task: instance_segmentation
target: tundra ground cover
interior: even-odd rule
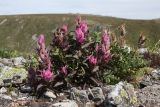
[[[28,69],[29,73],[28,79],[30,84],[35,87],[35,91],[40,84],[42,84],[46,87],[54,89],[58,88],[58,90],[62,90],[74,86],[80,87],[84,89],[90,87],[97,86],[101,86],[105,84],[115,84],[121,81],[132,81],[133,78],[137,73],[140,69],[146,67],[146,61],[133,49],[129,50],[124,46],[121,45],[118,41],[114,40],[112,36],[112,32],[108,29],[104,29],[101,31],[96,31],[90,32],[89,27],[86,21],[82,20],[79,15],[76,19],[74,31],[70,31],[70,28],[66,24],[60,27],[53,33],[52,37],[52,41],[50,44],[49,48],[46,48],[45,40],[46,35],[42,34],[38,37],[37,44],[38,44],[37,51],[37,55],[30,57],[30,63],[26,64]],[[61,85],[57,87],[57,83],[61,83]],[[120,35],[123,36],[125,35]]]

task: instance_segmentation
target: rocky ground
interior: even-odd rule
[[[86,90],[79,89],[78,87],[72,87],[68,90],[67,90],[62,93],[54,92],[54,90],[49,90],[49,89],[44,92],[41,92],[42,96],[36,96],[32,94],[31,93],[33,89],[28,85],[23,83],[25,83],[24,79],[27,77],[27,71],[24,69],[23,64],[26,60],[22,57],[19,57],[10,59],[0,58],[0,107],[160,107],[160,70],[158,69],[153,70],[152,72],[144,77],[140,83],[140,89],[135,89],[133,85],[129,83],[125,82],[122,82],[122,81],[115,85],[108,85],[101,87],[97,87],[89,88]],[[41,88],[41,86],[38,87]]]

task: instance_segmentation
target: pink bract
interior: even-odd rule
[[[62,29],[65,34],[68,32],[68,26],[67,25],[63,25],[61,29]]]
[[[104,31],[102,38],[102,44],[109,45],[110,45],[110,39],[109,35],[107,31]]]
[[[66,65],[62,67],[61,66],[60,72],[66,76],[68,72],[67,71],[67,66]]]
[[[43,70],[42,73],[42,77],[45,81],[49,81],[52,80],[53,76],[53,72],[52,74],[51,70],[47,69],[49,70]]]
[[[97,63],[97,58],[92,55],[91,54],[88,58],[90,64],[92,65],[96,65]]]
[[[77,28],[75,32],[76,37],[76,41],[81,44],[85,41],[85,37],[84,34],[80,28]]]
[[[42,43],[43,45],[45,41],[44,36],[42,33],[38,38],[38,43],[41,47]]]
[[[109,50],[104,56],[103,54],[103,58],[104,62],[108,63],[111,59],[111,54]]]
[[[85,21],[81,21],[83,22],[80,22],[80,27],[82,31],[84,34],[87,33],[88,29],[88,26],[86,22]]]

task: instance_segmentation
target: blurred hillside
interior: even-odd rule
[[[47,15],[20,15],[4,16],[0,16],[0,48],[7,48],[17,50],[23,52],[31,52],[36,46],[36,39],[38,35],[42,33],[46,35],[47,37],[47,42],[48,44],[50,40],[51,41],[52,36],[52,32],[58,27],[59,27],[63,24],[68,24],[70,30],[74,30],[75,26],[75,16],[77,15],[71,14],[57,14],[49,15],[45,14]],[[122,19],[118,18],[101,16],[89,15],[81,15],[83,19],[86,19],[89,24],[90,28],[101,26],[107,26],[111,27],[111,30],[115,30],[120,24],[125,23],[126,23],[127,35],[127,42],[131,45],[136,47],[137,43],[140,32],[144,32],[144,34],[148,39],[148,45],[152,45],[160,39],[160,19],[150,20],[136,20]]]

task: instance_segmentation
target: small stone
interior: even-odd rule
[[[17,85],[22,83],[24,81],[22,80],[20,75],[16,75],[12,77],[12,84]]]
[[[7,92],[7,89],[3,87],[0,89],[0,94],[3,94]]]
[[[12,97],[17,97],[18,96],[15,91],[11,91],[10,93]]]
[[[87,102],[85,106],[86,107],[96,107],[94,102]]]
[[[4,64],[0,63],[0,68],[4,67]]]
[[[78,101],[79,102],[87,102],[89,100],[88,95],[86,90],[79,90],[74,87],[74,88],[71,89],[71,96],[75,98],[74,100]]]
[[[94,87],[92,90],[92,92],[94,96],[94,100],[98,100],[99,102],[99,100],[103,101],[105,98],[103,94],[103,92],[101,88],[99,87]]]
[[[2,98],[8,100],[12,100],[11,96],[9,96],[4,94],[0,94],[0,98]]]
[[[10,86],[11,84],[12,79],[3,79],[4,86]]]
[[[4,78],[3,83],[11,83],[12,80],[10,79],[5,79]]]
[[[1,63],[7,66],[12,66],[13,64],[11,59],[3,58],[1,61]]]
[[[51,98],[55,99],[56,97],[56,96],[53,92],[49,91],[46,91],[44,94],[45,97]]]
[[[56,103],[50,106],[51,107],[78,107],[78,106],[75,101],[70,100],[68,101],[64,101]]]
[[[12,102],[6,107],[19,107],[19,104],[16,102]]]
[[[15,57],[17,58],[12,58],[13,64],[13,65],[18,66],[18,65],[22,65],[27,61],[22,57]]]
[[[23,93],[28,93],[32,92],[32,88],[28,85],[23,85],[25,86],[20,87],[20,91]]]

